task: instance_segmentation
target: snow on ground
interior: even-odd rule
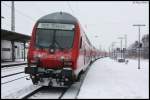
[[[18,99],[23,97],[27,94],[30,93],[38,88],[42,87],[40,86],[36,86],[32,84],[31,80],[26,80],[26,78],[23,78],[12,82],[1,85],[1,98],[4,99],[9,99],[7,98],[11,99],[9,98],[13,99],[18,98]]]
[[[27,65],[18,65],[20,66],[7,67],[1,68],[1,76],[9,75],[15,73],[21,72],[24,71],[24,70]]]
[[[27,99],[58,99],[61,95],[63,91],[63,88],[49,88],[45,87],[42,91],[42,89],[38,92]]]
[[[12,82],[1,85],[1,95],[3,99],[4,97],[16,92],[24,88],[25,87],[27,87],[31,85],[32,84],[31,80],[27,80],[24,78],[17,80]]]
[[[128,64],[123,63],[119,63],[109,58],[103,58],[98,60],[92,64],[80,90],[79,94],[77,98],[126,98],[148,98],[149,96],[149,84],[148,86],[149,80],[149,61],[147,60],[141,60],[141,68],[139,71],[137,68],[138,63],[137,60],[129,60]],[[5,84],[1,84],[1,98],[19,98],[36,89],[40,87],[38,86],[33,86],[31,80],[27,80],[24,78],[8,83]],[[76,83],[69,89],[67,93],[64,94],[63,98],[73,98],[76,96],[78,89],[79,85],[80,84]],[[21,74],[15,75],[11,78],[6,78],[2,79],[1,77],[2,82],[6,82],[8,80],[12,80],[13,78],[17,78],[21,76],[25,76],[24,72]],[[14,72],[14,69],[12,70],[5,69],[5,73],[10,73],[11,71]],[[23,70],[19,68],[15,71],[18,71]],[[52,97],[55,92],[48,96]],[[43,96],[47,94],[46,92]]]
[[[1,78],[1,84],[7,83],[7,82],[18,79],[19,78],[25,77],[26,76],[30,76],[28,74],[22,73],[20,74],[18,74],[7,77]]]
[[[82,86],[79,94],[77,98],[119,98],[148,98],[149,96],[149,61],[147,60],[141,60],[141,70],[137,69],[138,65],[137,67],[138,63],[137,60],[129,60],[128,64],[123,63],[119,63],[109,58],[102,58],[104,59],[100,59],[93,63],[93,65],[91,66],[89,71],[86,77]]]
[[[77,96],[79,88],[80,88],[80,84],[82,83],[79,82],[77,82],[73,84],[65,93],[62,98],[63,99],[77,99],[75,97]]]

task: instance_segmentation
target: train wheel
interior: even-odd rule
[[[80,81],[81,77],[84,72],[83,70],[78,74],[77,81]]]
[[[73,83],[74,82],[70,80],[66,82],[65,81],[64,85],[69,86],[71,86]]]
[[[30,79],[31,78],[33,84],[36,85],[38,84],[38,78],[36,76],[32,75],[30,75]]]

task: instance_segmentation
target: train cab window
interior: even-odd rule
[[[54,30],[41,29],[37,29],[36,36],[36,46],[39,48],[48,48],[50,44],[52,44],[54,32]]]
[[[55,40],[56,44],[58,47],[59,49],[59,46],[64,49],[68,49],[72,48],[73,44],[74,36],[74,31],[72,30],[56,30],[55,36]]]
[[[74,30],[75,26],[72,24],[68,24],[52,23],[39,23],[37,28],[36,35],[36,46],[40,48],[40,47],[43,48],[49,48],[50,46],[55,48],[58,49],[68,49],[72,48],[73,44],[74,36]]]
[[[49,29],[51,30],[47,29],[37,29],[36,36],[36,47],[41,48],[49,48],[49,47],[51,44],[55,46],[56,49],[68,49],[72,48],[73,44],[74,36],[74,30],[55,30]]]
[[[82,47],[82,38],[81,36],[80,43],[80,50]]]

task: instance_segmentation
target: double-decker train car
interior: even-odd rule
[[[30,75],[30,77],[33,83],[34,84],[46,86],[52,86],[57,85],[62,86],[67,85],[67,86],[71,84],[77,80],[82,72],[85,71],[90,62],[95,59],[93,53],[94,55],[95,50],[88,39],[85,33],[78,20],[73,16],[67,13],[63,12],[54,12],[56,13],[49,14],[40,18],[36,23],[33,29],[27,57],[28,61],[28,65],[25,69],[25,73]]]

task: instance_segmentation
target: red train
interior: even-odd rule
[[[79,77],[80,75],[87,67],[91,62],[99,57],[98,50],[97,50],[92,46],[85,33],[78,20],[73,16],[67,13],[63,12],[58,12],[50,14],[49,14],[40,18],[36,23],[33,29],[27,58],[28,60],[28,67],[25,68],[25,73],[30,74],[33,84],[35,84],[47,86],[54,86],[54,84],[59,85],[69,85],[76,81]]]

